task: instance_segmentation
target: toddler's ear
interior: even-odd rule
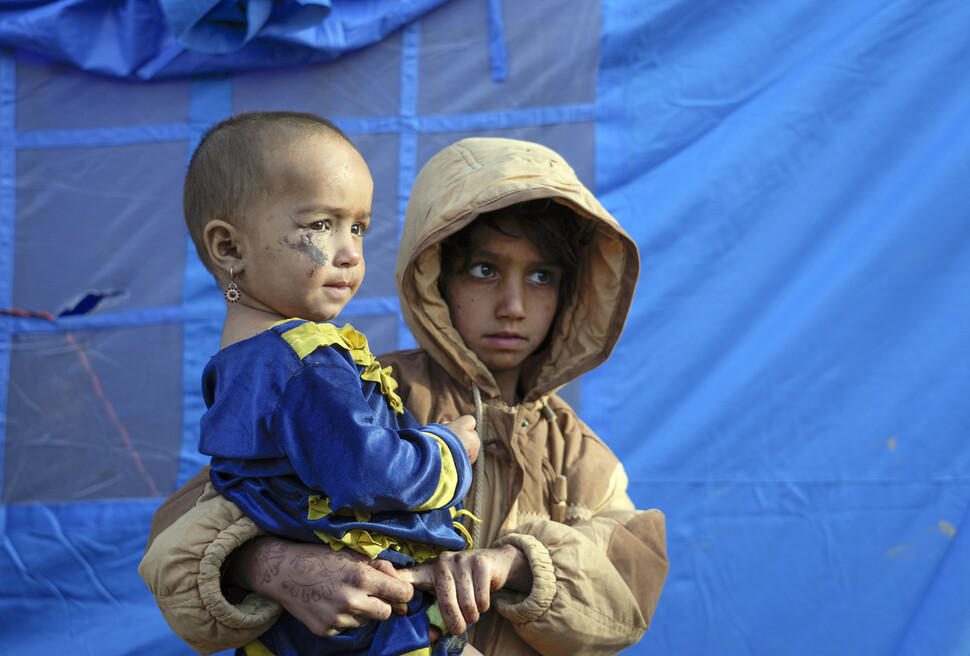
[[[231,266],[235,267],[236,274],[241,273],[240,262],[241,255],[239,247],[239,236],[236,227],[225,221],[216,219],[206,224],[203,234],[204,244],[209,256],[216,267],[227,272]]]

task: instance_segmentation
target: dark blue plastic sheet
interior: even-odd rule
[[[644,263],[633,312],[614,358],[565,392],[626,464],[635,503],[667,512],[671,573],[651,630],[629,654],[869,654],[966,656],[970,651],[970,521],[970,186],[969,5],[955,0],[752,3],[679,0],[657,3],[561,1],[339,2],[318,26],[276,33],[232,24],[248,38],[236,51],[213,55],[180,46],[159,4],[66,1],[0,4],[0,212],[0,566],[0,654],[191,654],[165,626],[136,570],[153,508],[202,464],[196,450],[201,365],[218,346],[224,303],[198,262],[181,225],[180,186],[186,158],[208,123],[246,108],[317,111],[339,122],[363,151],[377,183],[365,285],[344,314],[381,351],[412,344],[399,316],[392,274],[400,219],[415,172],[438,148],[464,135],[485,134],[538,140],[562,152],[636,239]],[[325,26],[352,13],[370,27],[357,31]],[[309,42],[306,37],[354,32],[364,38]],[[405,12],[379,19],[377,9],[396,6]]]
[[[343,53],[373,44],[446,0],[120,0],[38,0],[34,2],[0,2],[0,44],[47,57],[86,70],[119,77],[144,80],[277,67],[331,61]]]

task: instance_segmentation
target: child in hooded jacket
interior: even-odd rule
[[[228,305],[220,351],[211,357],[203,372],[203,395],[207,408],[201,419],[200,451],[211,456],[210,478],[215,490],[241,508],[262,530],[294,540],[327,544],[334,550],[346,548],[405,567],[435,559],[439,552],[463,550],[471,540],[457,518],[472,475],[468,451],[477,453],[478,439],[469,415],[444,424],[420,425],[401,403],[392,374],[371,355],[365,337],[349,325],[339,328],[330,323],[357,291],[364,274],[363,238],[370,222],[373,183],[364,160],[345,135],[330,122],[310,114],[268,112],[236,115],[212,127],[203,137],[188,167],[184,196],[186,220],[202,260],[223,284]],[[436,654],[460,654],[465,641],[458,635],[432,643],[429,624],[430,595],[415,595],[405,612],[321,639],[295,618],[285,614],[264,634],[241,650],[247,654],[272,654],[276,656]]]
[[[462,629],[472,621],[468,640],[486,654],[613,654],[640,640],[658,601],[667,570],[663,514],[635,509],[626,492],[627,481],[621,463],[555,391],[608,358],[623,328],[640,268],[635,245],[557,153],[538,144],[508,139],[469,138],[443,149],[424,166],[413,187],[399,251],[397,279],[403,317],[422,348],[380,357],[396,371],[401,398],[420,421],[472,413],[484,444],[465,503],[483,521],[470,528],[482,548],[443,554],[433,563],[403,573],[416,587],[434,588],[449,630]],[[274,597],[309,623],[320,609],[287,601],[274,584],[235,578],[256,593],[234,604],[217,587],[222,572],[200,555],[218,543],[231,552],[244,543],[250,559],[259,560],[267,550],[288,548],[277,539],[262,538],[242,512],[190,481],[185,490],[160,508],[140,571],[176,632],[198,649],[219,650],[259,635],[281,610],[266,597]],[[175,565],[198,573],[198,580],[186,582],[165,575],[166,568]],[[303,546],[289,545],[295,560],[309,555]],[[172,595],[189,604],[174,608]]]

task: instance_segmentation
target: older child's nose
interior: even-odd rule
[[[501,318],[523,318],[525,315],[525,305],[524,290],[521,284],[513,280],[506,280],[501,284],[500,289],[501,296],[498,305],[496,315]]]

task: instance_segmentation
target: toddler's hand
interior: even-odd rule
[[[456,419],[442,424],[456,434],[463,445],[468,455],[470,462],[474,463],[478,456],[481,444],[478,434],[475,429],[476,425],[475,418],[469,415],[462,415]]]

